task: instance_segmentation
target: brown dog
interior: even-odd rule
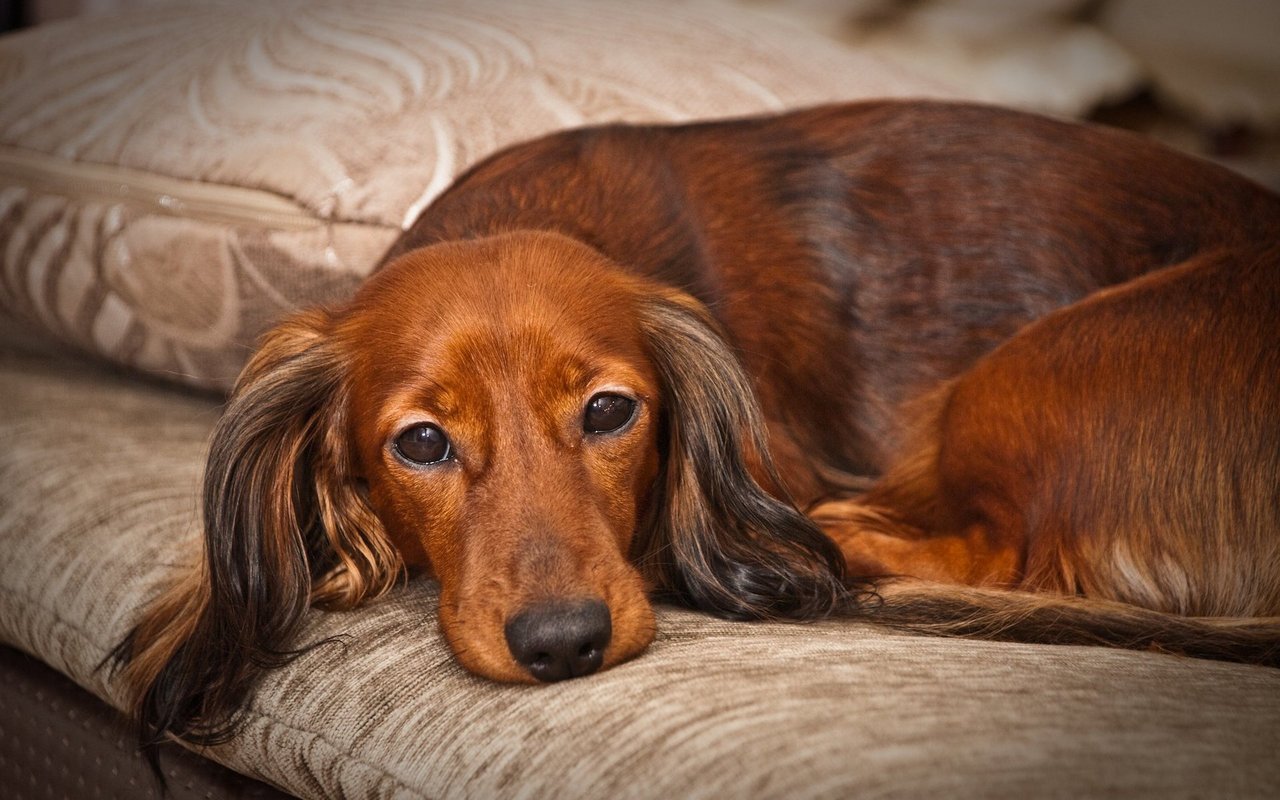
[[[301,615],[310,603],[346,608],[389,589],[408,566],[439,578],[441,627],[461,662],[477,674],[508,681],[554,680],[588,673],[640,654],[653,636],[650,591],[731,618],[810,618],[838,611],[939,632],[1163,648],[1199,655],[1276,663],[1280,624],[1195,622],[1164,613],[1235,616],[1280,614],[1280,272],[1280,199],[1235,175],[1130,135],[982,107],[880,101],[745,120],[673,127],[613,126],[562,133],[504,151],[469,171],[416,222],[348,307],[300,313],[270,333],[242,376],[214,437],[206,481],[206,558],[154,604],[118,651],[149,741],[167,729],[200,742],[225,737],[258,672],[288,660]],[[964,586],[1084,595],[1085,602]],[[906,575],[950,586],[874,581]]]

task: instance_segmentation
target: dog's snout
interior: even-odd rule
[[[547,683],[590,674],[599,669],[612,634],[611,614],[603,601],[593,599],[579,602],[547,602],[526,607],[510,619],[505,626],[505,636],[512,655],[534,678]]]

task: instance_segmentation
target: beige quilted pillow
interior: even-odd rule
[[[28,327],[124,364],[198,385],[225,388],[232,381],[258,333],[292,307],[346,297],[396,236],[461,170],[497,148],[556,129],[604,121],[672,121],[760,112],[862,96],[947,93],[816,35],[758,15],[749,5],[608,0],[467,0],[286,3],[232,2],[174,3],[43,27],[0,40],[0,310],[12,326]]]

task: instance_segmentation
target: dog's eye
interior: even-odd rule
[[[395,441],[395,448],[402,457],[411,462],[425,465],[444,461],[452,456],[452,452],[450,442],[442,430],[432,424],[417,424],[399,434]]]
[[[584,416],[583,427],[587,433],[605,433],[615,431],[623,427],[632,419],[636,405],[635,401],[624,396],[613,394],[598,394],[589,401]]]

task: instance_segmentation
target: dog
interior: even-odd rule
[[[346,307],[303,310],[268,333],[241,375],[212,439],[204,487],[205,556],[154,601],[115,653],[148,744],[169,732],[205,744],[228,738],[257,676],[296,657],[299,622],[307,607],[349,608],[391,590],[407,571],[440,581],[439,625],[462,666],[492,680],[537,683],[587,675],[641,654],[654,636],[653,595],[732,619],[808,619],[842,614],[933,633],[1162,649],[1202,657],[1280,664],[1280,558],[1280,197],[1228,171],[1127,133],[978,105],[884,100],[674,127],[610,125],[558,133],[499,152],[467,171],[408,229]]]

